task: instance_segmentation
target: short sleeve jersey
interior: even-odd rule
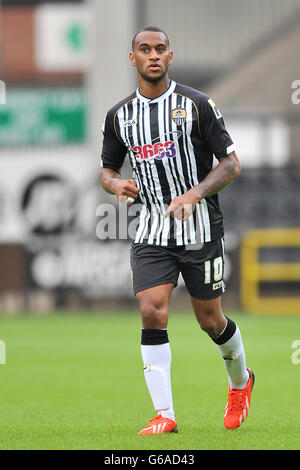
[[[163,215],[171,201],[177,196],[183,194],[201,182],[213,168],[213,155],[218,159],[227,156],[235,150],[233,142],[225,127],[223,117],[211,98],[195,89],[170,81],[169,88],[161,96],[151,99],[142,96],[138,90],[108,111],[103,129],[104,135],[101,162],[103,168],[110,168],[117,171],[121,168],[127,155],[130,159],[133,175],[140,190],[138,202],[142,205],[134,242],[154,244],[164,246],[179,246],[207,242],[220,238],[224,234],[222,214],[219,205],[217,194],[201,200],[196,206],[192,215],[184,222],[169,217],[164,219]]]

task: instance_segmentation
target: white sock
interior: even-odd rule
[[[144,374],[146,382],[155,410],[164,417],[175,420],[173,405],[171,386],[170,368],[171,366],[171,352],[169,343],[162,344],[148,345],[141,344],[141,351],[144,364]]]
[[[245,353],[243,345],[240,331],[237,325],[235,325],[236,327],[235,331],[232,335],[227,341],[222,344],[217,344],[218,349],[220,353],[224,360],[225,365],[228,375],[229,383],[231,388],[241,389],[246,387],[249,378],[249,374],[247,370]],[[218,338],[221,338],[226,329],[228,327],[226,326],[225,330]],[[234,322],[228,319],[231,323],[231,328]],[[213,339],[216,342],[217,337]]]

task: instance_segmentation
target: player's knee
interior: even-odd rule
[[[213,315],[204,314],[201,318],[198,318],[198,321],[202,330],[208,334],[209,336],[214,337],[218,336],[220,332],[220,328],[218,323],[214,317]]]
[[[144,328],[166,328],[167,324],[168,314],[167,310],[165,308],[157,306],[151,303],[146,303],[140,306],[142,318],[142,323]]]
[[[219,333],[218,330],[214,324],[210,324],[204,323],[205,324],[200,324],[202,330],[207,333],[210,337],[217,337]]]

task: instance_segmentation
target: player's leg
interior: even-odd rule
[[[142,318],[141,350],[144,366],[144,374],[146,383],[155,409],[158,414],[152,425],[148,426],[141,431],[140,434],[150,434],[164,432],[168,432],[176,430],[175,416],[173,406],[170,369],[171,367],[171,351],[167,332],[168,312],[169,299],[174,286],[173,284],[166,284],[142,291],[136,294],[137,300],[139,301]],[[164,419],[162,420],[159,415]]]
[[[168,314],[169,302],[172,291],[174,287],[174,283],[165,284],[146,289],[136,293],[136,297],[139,303],[140,310],[141,314],[142,325],[143,329],[166,329],[168,322]]]
[[[224,426],[228,429],[233,429],[239,427],[248,415],[250,409],[251,399],[251,394],[254,383],[254,375],[252,371],[246,367],[246,358],[240,331],[235,322],[231,319],[224,316],[221,307],[221,297],[210,300],[203,300],[191,298],[194,311],[197,319],[201,327],[212,339],[215,343],[224,361],[227,370],[229,382],[229,393],[224,415]]]
[[[241,424],[240,419],[244,420],[249,411],[251,394],[254,381],[254,375],[246,366],[245,352],[239,328],[233,320],[224,315],[221,305],[221,296],[225,290],[223,280],[224,254],[223,239],[207,243],[199,250],[187,250],[181,262],[181,269],[192,303],[196,317],[201,327],[212,339],[215,343],[224,361],[229,381],[229,401],[233,402],[232,409],[237,412],[233,418],[227,412],[224,422],[226,428],[236,427]],[[243,400],[240,399],[243,394]]]
[[[249,378],[249,374],[247,370],[245,353],[241,335],[239,328],[233,320],[225,316],[221,307],[221,296],[217,298],[209,300],[203,300],[191,297],[191,300],[194,312],[201,329],[209,335],[215,343],[220,353],[223,358],[228,375],[229,381],[231,388],[237,388],[241,389],[246,386]]]
[[[168,250],[150,246],[134,246],[131,255],[131,263],[133,274],[133,284],[134,292],[139,303],[142,321],[141,350],[144,367],[144,376],[154,407],[158,414],[153,423],[142,430],[139,434],[149,434],[165,432],[176,432],[176,425],[173,407],[170,370],[171,366],[171,352],[167,330],[169,301],[173,288],[177,283],[179,272],[172,254]]]

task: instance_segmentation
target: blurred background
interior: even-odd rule
[[[132,293],[129,260],[130,239],[105,239],[104,203],[114,204],[118,214],[115,198],[103,191],[99,184],[101,129],[107,110],[137,87],[135,71],[127,60],[133,34],[146,25],[159,26],[168,33],[174,54],[174,61],[169,74],[171,78],[205,92],[212,97],[220,109],[237,148],[243,171],[240,177],[219,196],[225,219],[226,265],[225,275],[227,287],[224,303],[227,307],[255,313],[300,313],[300,56],[300,0],[154,0],[18,1],[1,0],[0,5],[0,78],[1,82],[0,116],[0,311],[7,314],[32,311],[43,313],[61,310],[79,310],[130,307],[136,303]],[[182,281],[174,293],[173,305],[181,308],[189,303]],[[131,172],[126,163],[123,175]]]

